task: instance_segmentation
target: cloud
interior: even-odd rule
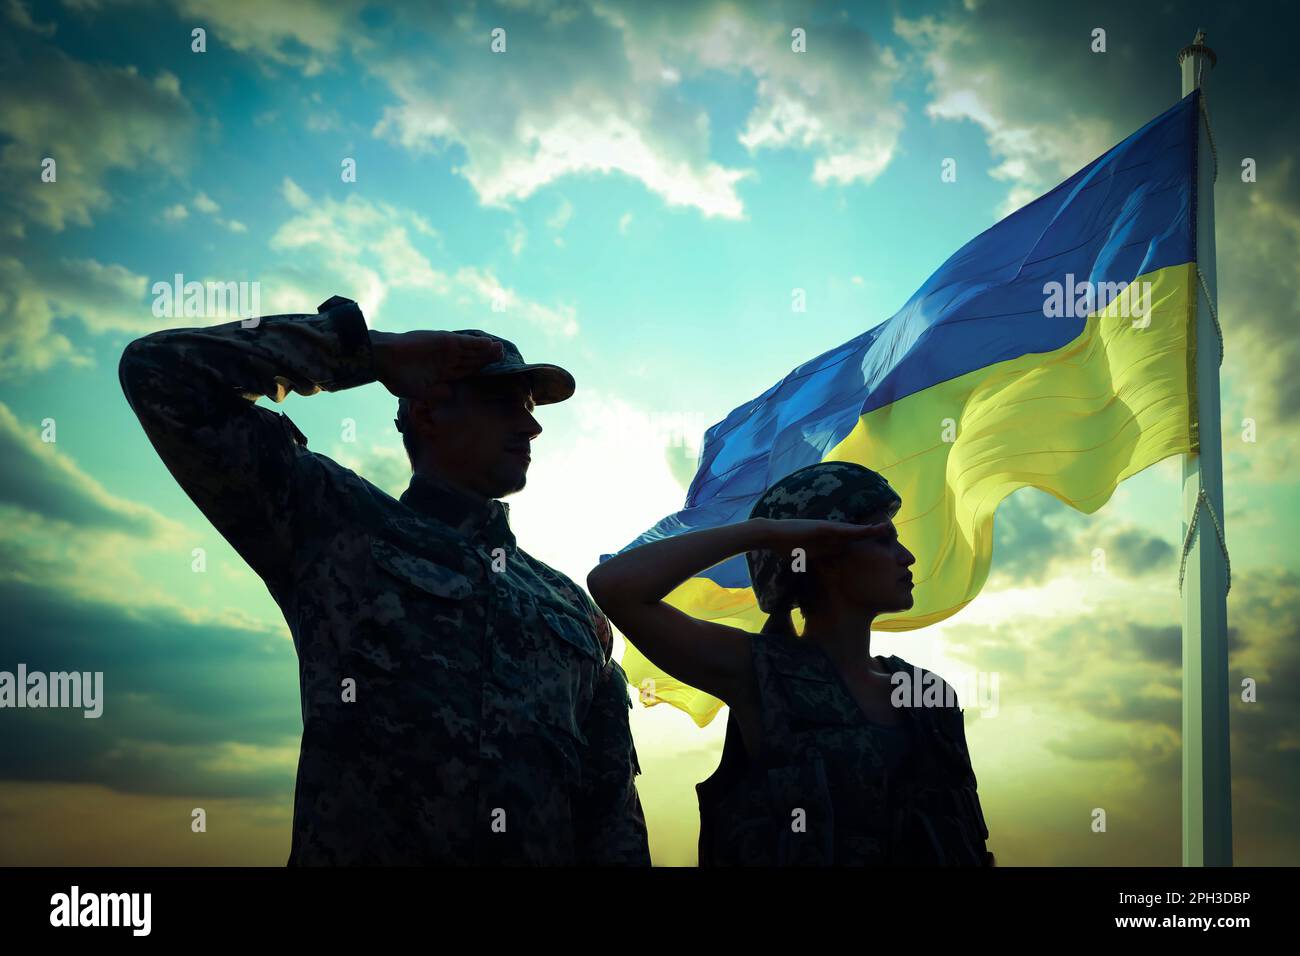
[[[112,205],[112,194],[104,183],[117,171],[159,170],[179,175],[189,163],[189,145],[196,119],[175,75],[162,69],[150,80],[134,66],[95,65],[80,61],[47,44],[0,39],[0,60],[6,61],[5,82],[0,85],[0,132],[7,141],[0,149],[0,178],[7,186],[0,194],[5,236],[22,239],[31,223],[59,233],[70,223],[91,226],[93,213]],[[57,182],[42,182],[34,173],[47,157],[56,161]]]
[[[292,179],[284,178],[281,194],[294,212],[272,235],[268,244],[273,251],[289,254],[284,263],[269,268],[263,276],[263,306],[268,313],[313,311],[323,298],[320,288],[336,289],[359,302],[372,322],[379,315],[390,286],[437,286],[440,277],[410,242],[411,218],[390,204],[373,202],[353,193],[343,202],[330,198],[314,201]]]
[[[1006,498],[999,506],[994,522],[994,548],[987,588],[1040,586],[1059,578],[1091,573],[1099,557],[1105,563],[1097,567],[1106,574],[1131,581],[1154,575],[1176,573],[1180,551],[1174,544],[1132,524],[1117,522],[1109,513],[1085,516],[1038,489],[1024,487]]]
[[[93,361],[89,354],[78,351],[56,325],[56,321],[76,319],[91,333],[100,334],[116,331],[147,331],[157,327],[146,301],[147,278],[116,264],[105,265],[94,259],[33,257],[27,266],[17,258],[0,254],[0,379],[42,371],[62,361],[85,366]]]
[[[213,215],[219,211],[220,206],[203,192],[199,192],[193,200],[194,207],[205,214]]]
[[[291,4],[269,4],[259,0],[172,0],[178,16],[185,21],[200,21],[223,43],[260,61],[262,70],[273,75],[270,63],[298,70],[305,76],[316,76],[325,71],[338,53],[347,48],[358,54],[371,48],[358,29],[357,16],[365,5],[361,0],[305,0]]]
[[[5,0],[5,14],[12,23],[22,28],[46,37],[53,36],[56,31],[56,24],[52,22],[44,24],[39,24],[32,19],[29,5],[21,0]]]
[[[425,259],[411,244],[408,229],[425,236],[437,237],[438,233],[418,213],[352,194],[342,201],[328,198],[314,200],[291,179],[286,177],[282,184],[282,196],[297,214],[281,226],[269,241],[273,249],[292,250],[315,247],[336,260],[347,256],[354,242],[394,260],[385,270],[385,277],[395,285],[430,287],[437,285],[438,278]]]
[[[503,314],[516,317],[549,333],[567,337],[575,336],[579,330],[575,309],[568,305],[546,306],[524,298],[502,284],[491,270],[474,267],[462,267],[450,280],[453,293],[460,303],[486,305]]]
[[[644,5],[601,3],[590,6],[517,3],[509,11],[436,24],[458,51],[474,50],[473,57],[431,74],[426,53],[396,54],[371,67],[392,89],[400,104],[386,109],[374,132],[418,153],[459,146],[466,159],[456,170],[468,180],[485,206],[506,206],[567,175],[617,172],[638,180],[670,206],[691,206],[706,216],[736,219],[745,215],[736,186],[754,173],[710,160],[710,115],[683,91],[683,81],[720,71],[755,87],[754,106],[734,140],[750,150],[797,147],[815,156],[811,178],[818,183],[871,182],[892,159],[902,125],[902,108],[891,94],[901,72],[894,54],[846,22],[810,26],[808,53],[792,53],[788,25],[805,18],[801,8],[774,4]],[[506,53],[480,55],[489,27],[508,22]]]
[[[721,7],[710,28],[685,38],[689,51],[700,67],[734,72],[747,71],[757,79],[756,103],[738,140],[753,152],[759,149],[797,147],[816,155],[811,179],[818,184],[872,182],[892,160],[903,125],[903,109],[892,93],[903,72],[893,51],[843,19],[836,23],[811,24],[805,7],[782,5],[759,12],[750,7]],[[807,53],[796,54],[791,50],[789,24],[807,24]],[[748,16],[738,17],[741,8]]]
[[[146,538],[178,534],[180,526],[146,506],[112,495],[92,476],[83,471],[54,443],[43,442],[39,437],[43,426],[40,422],[22,423],[8,406],[0,401],[0,500],[69,525],[115,531]]]
[[[338,66],[345,54],[387,83],[397,102],[386,108],[372,132],[419,154],[457,148],[466,159],[456,168],[487,206],[507,206],[568,175],[620,173],[637,180],[669,205],[693,207],[709,217],[742,218],[745,210],[736,187],[755,173],[710,159],[710,115],[682,89],[687,81],[721,72],[754,88],[752,108],[741,129],[725,132],[748,150],[799,148],[813,155],[812,179],[819,184],[870,182],[887,166],[896,151],[904,111],[892,92],[903,71],[894,53],[848,22],[846,15],[812,20],[798,4],[564,4],[513,2],[454,12],[417,3],[396,3],[378,15],[359,1],[296,4],[292,12],[252,1],[173,0],[182,20],[202,19],[219,41],[248,54],[267,73],[282,65],[310,77]],[[484,56],[491,28],[506,28],[507,52]],[[809,32],[807,53],[792,52],[789,26],[796,22]],[[439,69],[430,70],[430,43],[438,49]],[[317,130],[333,123],[327,115],[308,121]]]
[[[473,59],[431,77],[424,53],[398,54],[371,69],[389,84],[399,103],[386,109],[373,132],[418,153],[457,145],[467,158],[456,170],[470,182],[484,205],[505,206],[568,174],[620,172],[638,180],[670,204],[693,206],[710,215],[734,218],[741,214],[741,202],[733,187],[746,173],[708,161],[707,115],[697,106],[682,101],[662,79],[642,84],[634,74],[621,31],[593,9],[575,6],[563,21],[523,3],[497,18],[486,12],[455,23],[440,23],[453,49],[474,50]],[[485,46],[489,28],[508,21],[507,52],[483,59],[475,48]]]
[[[341,201],[330,198],[312,199],[300,186],[286,177],[282,192],[295,214],[281,225],[269,241],[273,251],[293,253],[294,265],[275,267],[267,277],[268,300],[291,311],[301,310],[307,285],[302,277],[314,268],[301,262],[303,252],[315,254],[324,285],[352,288],[361,292],[355,297],[373,321],[390,288],[421,290],[477,309],[487,305],[495,312],[509,314],[550,333],[571,337],[579,331],[575,310],[568,305],[546,306],[528,299],[504,285],[490,269],[464,265],[451,274],[436,268],[413,244],[411,232],[437,237],[437,232],[421,216],[353,194]]]
[[[1116,143],[1118,126],[1112,117],[1096,112],[1096,99],[1076,100],[1072,95],[1074,88],[1046,81],[1040,73],[1032,83],[1025,74],[1031,67],[1046,66],[1046,56],[1030,48],[1041,22],[1017,23],[1004,9],[992,26],[981,12],[979,20],[943,19],[927,16],[912,20],[899,16],[894,19],[894,31],[914,48],[930,78],[931,99],[925,110],[934,119],[972,121],[983,129],[990,151],[997,162],[988,175],[1014,184],[997,214],[1003,217],[1043,193]],[[989,46],[989,36],[996,32],[1000,39],[996,51]],[[1054,73],[1066,72],[1061,66],[1047,66]],[[1005,56],[1008,45],[1016,55]]]
[[[1135,527],[1131,526],[1112,531],[1102,539],[1101,545],[1110,565],[1111,574],[1117,572],[1131,577],[1166,573],[1176,564],[1181,551],[1168,541]]]
[[[219,215],[220,205],[204,192],[199,192],[192,200],[193,207],[199,212],[212,217],[218,225],[236,233],[243,233],[247,231],[247,227],[242,222],[235,220],[229,220]],[[181,221],[188,218],[188,209],[183,203],[177,203],[164,210],[164,219],[170,222]]]
[[[1270,441],[1283,429],[1294,436],[1294,424],[1300,416],[1300,383],[1293,371],[1300,358],[1300,346],[1294,333],[1294,317],[1300,309],[1300,262],[1291,252],[1300,246],[1300,204],[1287,194],[1288,183],[1294,187],[1296,164],[1289,156],[1258,183],[1241,183],[1238,170],[1221,166],[1221,183],[1216,203],[1219,301],[1220,319],[1224,330],[1225,362],[1241,384],[1240,415],[1225,416],[1224,429],[1234,435],[1241,417],[1254,417]],[[1270,477],[1280,477],[1277,460],[1260,454],[1265,449],[1250,449],[1253,461],[1266,468]]]
[[[533,90],[508,100],[502,91],[530,89],[532,79],[517,77],[495,92],[469,77],[451,82],[452,90],[428,86],[422,65],[397,61],[375,66],[403,104],[387,108],[372,132],[413,152],[425,154],[450,143],[462,146],[468,159],[455,170],[467,179],[484,205],[506,208],[566,175],[618,172],[638,180],[669,205],[695,207],[708,216],[739,219],[744,208],[734,186],[748,175],[705,159],[707,136],[697,134],[684,144],[660,133],[651,123],[647,107],[633,106],[629,116],[623,109],[629,104],[609,92],[587,87],[567,90]],[[511,112],[517,119],[503,130],[498,122],[484,123],[485,114]],[[538,96],[549,92],[549,101]]]
[[[547,220],[547,226],[553,230],[558,232],[563,230],[571,219],[574,211],[572,203],[566,198],[561,198],[560,203],[553,215]]]
[[[506,232],[506,240],[512,256],[517,258],[525,247],[527,240],[527,231],[523,224],[516,220]]]
[[[1078,560],[1081,551],[1075,540],[1086,526],[1085,518],[1049,495],[1032,488],[1024,488],[1008,496],[999,506],[994,519],[994,542],[988,586],[996,587],[1000,584],[1039,584],[1054,577],[1053,561],[1063,554],[1069,554],[1074,561]]]

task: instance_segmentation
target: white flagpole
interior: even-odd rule
[[[1226,596],[1230,585],[1224,521],[1220,400],[1221,337],[1218,324],[1213,191],[1217,161],[1207,109],[1198,109],[1196,230],[1197,292],[1196,325],[1196,413],[1199,423],[1199,451],[1183,455],[1183,516],[1185,576],[1182,580],[1182,865],[1187,866],[1232,866],[1232,842]],[[1205,44],[1205,32],[1198,31],[1192,44],[1179,53],[1183,96],[1199,88],[1203,107],[1205,86],[1217,58]]]

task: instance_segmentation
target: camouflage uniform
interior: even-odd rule
[[[197,506],[266,584],[289,624],[299,661],[303,729],[296,787],[290,864],[649,864],[646,829],[634,779],[639,769],[629,729],[627,679],[611,655],[610,624],[579,586],[517,547],[504,502],[476,500],[427,475],[415,476],[399,501],[327,457],[306,450],[306,439],[286,416],[256,405],[257,397],[339,391],[376,381],[366,323],[355,302],[334,296],[314,315],[272,315],[245,329],[241,323],[155,332],[129,344],[119,364],[121,386],[161,459]],[[345,700],[345,687],[355,686],[355,701]]]
[[[958,707],[899,707],[908,746],[895,770],[887,759],[885,731],[868,721],[827,655],[815,644],[783,635],[752,635],[752,656],[757,681],[762,729],[762,752],[758,763],[749,762],[733,716],[730,720],[719,770],[697,787],[701,813],[700,866],[860,865],[989,865],[986,829],[965,739],[962,712]],[[891,674],[902,670],[928,688],[930,674],[893,655],[885,661]],[[803,810],[803,833],[795,830],[796,810]],[[947,683],[936,684],[947,695]]]

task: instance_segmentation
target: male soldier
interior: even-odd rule
[[[123,390],[161,459],[197,506],[266,584],[288,621],[299,659],[303,727],[289,864],[649,864],[647,834],[634,779],[639,770],[629,728],[626,677],[611,655],[611,631],[606,618],[573,581],[517,548],[502,497],[524,488],[531,441],[542,429],[530,412],[573,395],[574,378],[555,365],[525,364],[514,344],[481,331],[382,333],[369,330],[356,302],[335,295],[311,315],[279,315],[203,328],[158,331],[129,344],[118,369]],[[398,423],[413,464],[412,482],[398,501],[324,455],[306,450],[307,440],[287,417],[256,405],[257,398],[340,391],[378,381],[400,399]]]

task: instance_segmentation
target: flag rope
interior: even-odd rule
[[[1209,116],[1205,90],[1201,83],[1204,66],[1204,57],[1198,65],[1197,86],[1199,93],[1198,99],[1199,109],[1204,118],[1208,142],[1211,150],[1214,170],[1213,181],[1217,183],[1218,161],[1216,148]]]
[[[1214,525],[1219,543],[1224,556],[1227,585],[1225,593],[1231,590],[1231,575],[1230,560],[1221,524],[1209,500],[1203,485],[1199,490],[1196,507],[1186,535],[1182,551],[1179,579],[1179,589],[1181,594],[1183,586],[1187,559],[1197,530],[1201,505],[1204,505]]]
[[[1219,350],[1219,365],[1222,366],[1224,357],[1224,343],[1222,331],[1217,316],[1217,312],[1205,278],[1197,263],[1196,273],[1205,296],[1218,338]]]

